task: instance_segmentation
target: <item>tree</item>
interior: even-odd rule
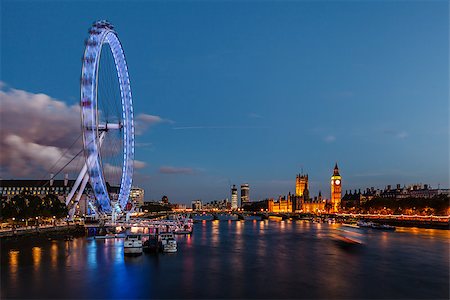
[[[6,197],[2,197],[1,201],[0,214],[0,218],[4,220],[9,219],[15,216],[16,212],[15,208],[12,205],[10,201],[7,201]]]
[[[50,210],[51,215],[58,217],[56,218],[61,218],[67,216],[68,212],[68,210],[65,204],[60,201],[56,195],[50,194],[46,196],[46,201],[48,201],[50,205],[49,212]]]

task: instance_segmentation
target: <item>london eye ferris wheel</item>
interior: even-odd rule
[[[81,122],[85,162],[83,180],[84,185],[89,181],[96,200],[96,206],[99,211],[106,213],[122,211],[127,204],[132,184],[134,153],[134,128],[132,98],[129,76],[123,48],[113,26],[104,19],[93,23],[89,31],[89,37],[85,43],[81,77]],[[110,193],[112,188],[116,189],[114,193]]]

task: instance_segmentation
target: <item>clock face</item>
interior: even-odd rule
[[[336,185],[340,185],[340,180],[338,178],[335,182]]]

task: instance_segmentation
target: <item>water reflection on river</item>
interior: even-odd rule
[[[123,257],[123,239],[97,240],[81,238],[70,241],[51,241],[35,239],[1,242],[1,298],[328,298],[449,298],[449,231],[411,228],[398,228],[396,232],[388,232],[369,230],[365,232],[365,245],[353,248],[343,248],[331,238],[337,225],[289,221],[276,222],[254,221],[214,221],[195,224],[193,236],[177,236],[179,253],[153,255],[149,254],[135,257]]]

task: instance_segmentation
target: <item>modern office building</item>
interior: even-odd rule
[[[244,205],[250,202],[249,189],[249,184],[247,183],[241,185],[241,199],[240,197],[241,203],[241,208],[245,206]]]
[[[200,200],[193,200],[192,203],[192,209],[193,211],[202,210],[202,201]]]
[[[232,210],[236,210],[238,207],[238,195],[236,185],[233,185],[231,189],[231,208]]]
[[[138,209],[142,206],[144,205],[144,193],[145,195],[144,189],[137,187],[132,187],[130,193],[130,201],[133,205],[135,207]]]

